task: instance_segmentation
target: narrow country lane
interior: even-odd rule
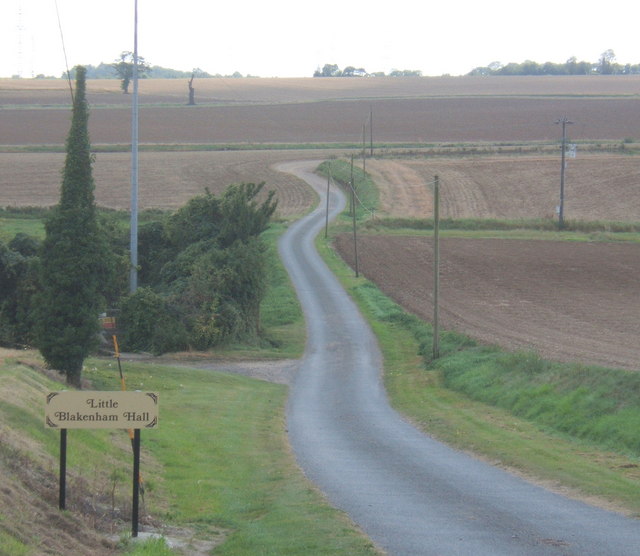
[[[556,495],[439,443],[415,429],[390,407],[381,380],[382,360],[376,340],[358,310],[316,252],[313,242],[325,225],[326,180],[312,174],[317,162],[279,164],[278,169],[306,180],[320,195],[318,209],[291,226],[280,242],[280,253],[296,288],[305,313],[308,336],[305,354],[291,391],[288,409],[289,437],[299,464],[310,479],[325,493],[332,504],[348,513],[376,544],[392,555],[487,555],[496,556],[537,555],[614,556],[640,554],[640,522]],[[343,196],[334,190],[330,195],[330,212],[333,217],[345,206]]]

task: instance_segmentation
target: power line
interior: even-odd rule
[[[64,37],[59,11],[58,4],[57,0],[54,0],[57,18],[58,25],[62,46],[68,83],[70,91],[71,99],[73,105],[74,101],[74,97],[72,84],[71,77],[69,69],[67,56]]]

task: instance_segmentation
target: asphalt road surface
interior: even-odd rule
[[[392,555],[510,555],[613,555],[640,555],[640,522],[557,495],[452,449],[418,431],[390,407],[381,381],[381,356],[375,338],[352,301],[318,255],[313,244],[315,236],[325,228],[326,180],[311,173],[316,164],[296,162],[278,167],[305,179],[322,197],[317,210],[291,226],[280,242],[280,253],[297,290],[305,314],[308,336],[305,354],[291,390],[288,409],[288,433],[298,462],[306,474],[327,496],[332,505],[345,511],[381,549]],[[345,206],[343,196],[334,190],[329,195],[330,216],[334,216]]]

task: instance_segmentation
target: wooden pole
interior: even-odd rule
[[[434,313],[433,318],[434,322],[433,327],[433,359],[439,358],[439,257],[440,259],[439,250],[439,178],[436,174],[434,178],[434,295]]]
[[[370,156],[373,157],[373,110],[371,106],[370,109],[369,127],[370,135]]]
[[[357,244],[356,221],[356,212],[355,208],[356,204],[355,193],[355,189],[352,183],[352,201],[354,209],[353,212],[353,236],[354,248],[355,270],[355,277],[358,278],[359,276],[358,257]]]
[[[325,227],[325,240],[328,236],[328,232],[329,212],[329,197],[330,191],[331,171],[331,167],[329,164],[329,169],[327,183],[326,200],[326,204]]]
[[[363,170],[363,174],[366,174],[366,122],[363,123],[362,136],[362,152]]]

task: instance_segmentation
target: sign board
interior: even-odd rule
[[[159,413],[158,394],[149,392],[105,391],[60,391],[47,394],[45,409],[45,426],[49,428],[71,429],[90,428],[132,429],[151,428],[157,427]]]

